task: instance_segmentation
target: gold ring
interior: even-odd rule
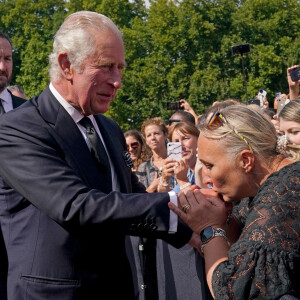
[[[186,204],[182,206],[182,209],[186,214],[187,212],[190,208],[191,206],[188,204]]]

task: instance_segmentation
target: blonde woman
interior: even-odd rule
[[[180,216],[196,233],[200,234],[202,244],[201,251],[204,257],[208,284],[215,299],[278,299],[282,296],[288,294],[299,297],[300,293],[299,279],[300,265],[300,161],[296,162],[285,156],[286,146],[278,147],[275,128],[262,114],[243,105],[235,105],[223,109],[222,113],[216,112],[207,123],[200,130],[200,136],[198,142],[198,158],[203,164],[202,174],[204,183],[211,184],[212,190],[199,190],[180,194],[179,198],[182,209],[170,204],[170,208]],[[229,228],[239,220],[242,231],[236,242],[229,247],[228,240],[232,240],[232,233],[225,230],[229,221],[227,205],[246,197],[250,197],[247,205],[239,216],[234,217],[234,223],[230,223]]]

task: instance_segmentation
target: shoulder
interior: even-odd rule
[[[15,108],[18,107],[26,102],[28,100],[22,99],[24,98],[17,97],[13,95],[12,96],[13,107]]]
[[[263,191],[269,190],[271,193],[273,189],[276,193],[276,191],[280,190],[280,194],[287,190],[299,190],[300,184],[300,161],[298,161],[285,166],[278,171],[271,174],[264,183],[261,187],[259,194],[265,192]]]

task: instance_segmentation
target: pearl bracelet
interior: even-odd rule
[[[191,183],[189,182],[181,186],[179,186],[180,191],[181,191],[185,188],[191,185]]]

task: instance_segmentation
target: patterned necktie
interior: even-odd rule
[[[105,178],[107,182],[111,187],[111,167],[110,165],[108,156],[106,151],[101,140],[96,131],[93,125],[91,120],[87,117],[82,118],[79,123],[86,128],[86,134],[91,146],[91,154],[95,161],[99,169],[104,173],[105,173]]]
[[[0,97],[0,115],[4,114],[5,112],[5,111],[2,104],[2,100]]]

